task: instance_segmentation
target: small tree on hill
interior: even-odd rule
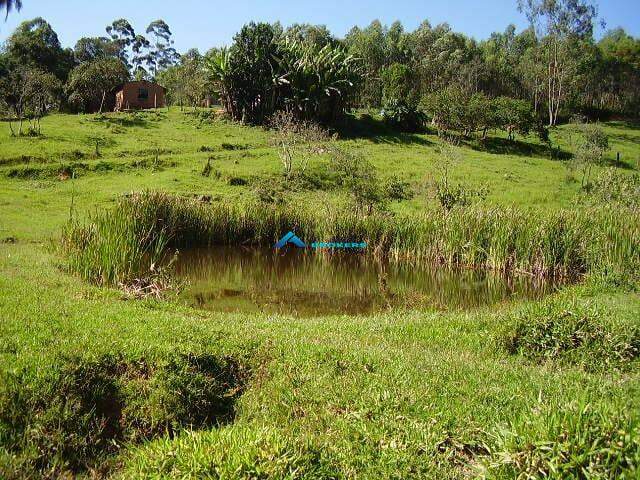
[[[62,85],[54,74],[39,69],[24,67],[12,71],[0,81],[0,92],[3,102],[8,108],[10,115],[8,123],[12,136],[23,135],[23,125],[25,118],[34,123],[30,127],[29,132],[35,134],[41,134],[40,119],[49,111],[58,106]],[[19,123],[17,132],[13,130],[12,119],[16,119]]]
[[[590,178],[593,165],[602,164],[605,152],[609,150],[609,145],[608,138],[602,127],[597,124],[582,124],[580,128],[582,135],[582,139],[578,146],[574,158],[574,162],[582,174],[581,186],[584,190],[590,188]]]

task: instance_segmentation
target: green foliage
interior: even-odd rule
[[[414,197],[414,193],[409,182],[403,181],[394,175],[385,182],[384,187],[386,197],[392,200],[409,200]]]
[[[265,23],[256,24],[252,23],[245,26],[234,38],[231,48],[212,51],[207,55],[206,68],[211,82],[215,87],[227,112],[233,119],[245,122],[263,124],[277,111],[286,110],[299,119],[333,123],[350,107],[359,85],[361,74],[358,61],[341,48],[330,43],[318,46],[313,42],[303,41],[295,31],[291,36],[281,37],[273,26]]]
[[[251,123],[263,123],[275,110],[277,97],[275,88],[273,72],[277,70],[276,58],[278,57],[277,44],[277,33],[272,25],[265,23],[252,23],[244,26],[234,38],[233,43],[229,50],[228,62],[225,73],[225,81],[229,86],[227,93],[231,98],[226,106],[230,108],[229,113],[233,119]]]
[[[490,113],[494,118],[489,121],[489,127],[498,128],[506,131],[510,140],[515,139],[515,133],[526,136],[535,125],[535,119],[529,102],[506,97],[500,97],[491,101],[491,109],[494,110]],[[544,139],[544,133],[542,133],[542,139]]]
[[[407,65],[398,63],[394,63],[387,67],[382,71],[383,93],[383,99],[385,103],[393,101],[405,102],[411,104],[416,104],[418,99],[418,93],[415,86],[416,78],[415,72]]]
[[[443,180],[436,183],[436,197],[441,206],[447,211],[449,211],[455,207],[465,207],[470,205],[477,201],[481,201],[485,199],[488,193],[486,188],[477,189],[461,184],[451,184],[447,181]]]
[[[640,426],[636,417],[631,415],[620,407],[603,408],[583,402],[573,402],[568,405],[541,405],[507,427],[494,431],[491,438],[488,455],[482,459],[482,477],[493,479],[576,479],[616,479],[637,477],[640,458]]]
[[[426,119],[425,115],[417,107],[395,99],[386,103],[382,111],[382,117],[387,124],[404,132],[418,132],[423,130]]]
[[[63,50],[57,35],[49,23],[40,17],[21,23],[8,39],[5,46],[6,54],[11,64],[16,68],[35,68],[55,75],[60,81],[64,82],[73,65],[73,55],[72,50]]]
[[[596,202],[611,204],[615,206],[622,206],[637,211],[640,209],[640,175],[636,173],[630,174],[625,174],[620,172],[614,168],[608,168],[602,172],[594,182],[590,192]]]
[[[4,447],[13,454],[13,474],[25,467],[32,468],[41,475],[54,477],[81,472],[98,467],[124,444],[176,433],[184,429],[196,429],[218,425],[232,419],[234,402],[242,390],[247,374],[246,369],[233,359],[216,357],[211,355],[176,354],[150,361],[144,358],[128,359],[118,355],[106,355],[95,359],[66,358],[45,375],[36,376],[28,370],[5,374],[0,392],[0,439]],[[22,470],[26,477],[31,472]]]
[[[274,81],[279,86],[278,94],[285,109],[294,113],[297,117],[327,123],[336,122],[352,104],[360,85],[362,74],[358,59],[346,53],[342,48],[327,44],[318,50],[312,45],[285,37],[278,45],[278,69]]]
[[[580,131],[582,135],[577,148],[576,153],[573,159],[573,167],[578,169],[582,174],[581,186],[585,189],[591,189],[590,179],[593,166],[602,163],[604,154],[609,148],[608,138],[601,126],[594,124],[585,123],[580,125]]]
[[[555,360],[572,364],[577,364],[591,370],[606,370],[626,367],[640,355],[640,329],[637,325],[612,323],[604,312],[592,305],[586,305],[575,302],[569,303],[564,299],[560,301],[549,301],[532,305],[516,317],[514,327],[505,338],[505,343],[510,353],[523,355],[536,360]]]
[[[449,131],[461,132],[466,138],[475,131],[482,131],[485,138],[489,129],[500,129],[506,131],[510,140],[515,139],[515,132],[526,136],[535,125],[534,116],[528,101],[504,97],[499,97],[492,99],[480,92],[469,95],[459,88],[452,86],[426,96],[422,102],[426,110],[430,114],[440,134]]]
[[[66,88],[69,103],[80,111],[87,112],[102,111],[105,106],[106,95],[117,86],[129,80],[129,73],[126,67],[119,59],[111,57],[104,57],[88,62],[82,63],[71,71]]]

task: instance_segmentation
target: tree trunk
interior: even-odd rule
[[[101,114],[103,109],[104,104],[106,95],[106,90],[103,90],[102,99],[101,97],[101,102],[99,110],[100,115]]]

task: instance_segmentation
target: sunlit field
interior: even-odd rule
[[[403,194],[388,198],[368,216],[356,215],[351,192],[327,174],[331,158],[325,149],[312,156],[305,168],[295,162],[296,179],[286,181],[273,131],[223,120],[205,110],[166,108],[155,111],[97,115],[52,114],[43,118],[40,137],[12,137],[5,122],[0,129],[0,477],[229,478],[513,478],[546,474],[555,478],[636,478],[640,456],[639,295],[640,234],[637,212],[609,201],[596,189],[586,192],[570,162],[582,133],[573,123],[551,129],[552,151],[536,137],[489,132],[487,140],[473,137],[450,147],[430,129],[421,134],[400,133],[384,125],[376,115],[354,115],[333,129],[335,147],[367,158],[382,184],[402,185]],[[376,308],[318,313],[312,309],[244,308],[209,308],[192,300],[171,273],[171,256],[193,246],[270,249],[278,238],[292,228],[307,240],[367,241],[361,261],[386,261],[405,269],[415,266],[465,272],[468,280],[486,272],[553,284],[539,295],[502,295],[489,302],[376,302]],[[630,122],[614,121],[601,124],[611,147],[590,174],[594,183],[612,173],[628,179],[639,173],[640,127]],[[445,211],[436,194],[446,156],[449,181],[486,192],[469,205]],[[218,258],[199,278],[223,282],[226,290],[246,287],[246,262],[228,265]],[[279,281],[301,284],[318,270],[278,270]],[[341,266],[329,295],[338,295],[351,274]],[[157,282],[158,295],[138,295],[143,280]],[[393,290],[408,274],[397,275],[384,285]],[[260,282],[278,282],[263,274],[250,287],[259,291]],[[316,295],[326,277],[308,281]]]

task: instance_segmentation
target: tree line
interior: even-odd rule
[[[21,24],[0,50],[0,102],[16,118],[38,118],[52,108],[86,111],[103,110],[107,93],[116,85],[132,78],[155,80],[167,88],[168,100],[174,104],[197,106],[206,98],[220,103],[233,120],[263,124],[279,111],[287,111],[298,119],[332,123],[354,107],[378,109],[386,121],[404,130],[419,130],[428,118],[440,132],[454,131],[467,135],[498,127],[513,135],[546,125],[552,126],[575,114],[599,119],[611,115],[638,116],[640,105],[640,41],[619,28],[607,31],[597,42],[593,32],[598,20],[596,7],[587,0],[518,0],[517,6],[531,26],[520,32],[512,25],[480,42],[443,24],[433,26],[426,20],[415,31],[406,31],[399,21],[387,27],[376,20],[365,28],[353,27],[344,38],[337,38],[324,26],[297,24],[284,29],[280,24],[250,23],[237,32],[229,48],[214,48],[202,54],[195,48],[179,56],[174,48],[170,27],[162,20],[153,21],[141,34],[124,18],[107,25],[104,36],[80,38],[73,49],[62,48],[54,29],[41,17]]]

